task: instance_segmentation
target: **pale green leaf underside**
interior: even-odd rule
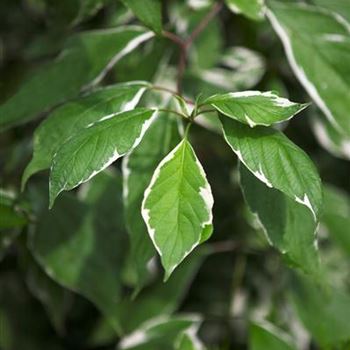
[[[188,141],[184,138],[161,162],[155,171],[150,184],[146,190],[142,206],[142,215],[148,228],[148,232],[161,258],[162,264],[165,270],[165,278],[167,279],[173,271],[181,262],[202,240],[203,234],[207,239],[212,229],[212,215],[213,197],[203,169]]]
[[[296,350],[296,345],[292,343],[291,338],[286,333],[275,326],[265,321],[264,322],[251,324],[250,328],[249,343],[249,349],[252,350]]]
[[[146,82],[131,82],[118,84],[99,89],[86,96],[68,103],[54,111],[48,118],[44,120],[36,130],[34,134],[34,145],[33,158],[26,168],[22,180],[22,186],[24,186],[30,176],[41,170],[49,168],[54,155],[63,144],[81,130],[98,121],[114,114],[135,108],[135,107],[148,86]]]
[[[214,95],[203,102],[211,105],[220,112],[225,115],[253,127],[257,125],[261,125],[268,126],[272,124],[288,120],[305,108],[307,107],[307,104],[301,104],[292,102],[287,99],[279,97],[279,96],[272,92],[248,91],[238,92]]]
[[[317,224],[314,220],[311,212],[307,208],[276,189],[269,188],[246,169],[244,165],[240,165],[240,181],[245,200],[251,211],[257,216],[258,220],[262,227],[269,243],[281,252],[289,264],[300,269],[306,273],[317,276],[319,271],[319,262],[318,253],[315,245]]]
[[[311,211],[317,221],[322,204],[322,191],[320,178],[314,165],[307,155],[281,132],[260,126],[253,128],[228,118],[222,117],[223,130],[226,141],[242,162],[258,179],[270,187],[276,188],[298,202],[308,207]]]
[[[225,0],[227,5],[233,13],[242,14],[247,17],[254,20],[260,20],[263,18],[264,14],[264,0]]]
[[[141,216],[141,208],[144,192],[151,180],[154,170],[162,159],[177,145],[180,140],[178,130],[177,121],[170,115],[162,112],[151,125],[138,147],[123,159],[123,175],[124,181],[123,185],[125,216],[126,223],[130,236],[130,259],[135,271],[137,288],[140,288],[149,275],[147,265],[150,260],[155,254],[155,250],[147,233],[147,228]]]
[[[350,56],[350,25],[330,12],[311,6],[303,6],[296,4],[271,1],[268,16],[275,30],[283,43],[289,62],[298,79],[318,106],[340,133],[350,136],[350,119],[348,115],[350,108]]]
[[[138,145],[157,111],[143,108],[139,108],[133,110],[113,115],[109,118],[96,123],[82,130],[74,137],[66,142],[57,152],[54,157],[51,169],[50,178],[50,207],[52,207],[54,201],[58,194],[64,190],[70,190],[82,183],[87,181],[111,164],[116,160],[130,151]]]
[[[122,0],[123,3],[132,10],[135,15],[147,26],[157,33],[160,34],[162,30],[162,15],[161,4],[160,0]]]
[[[35,118],[40,113],[68,99],[75,97],[82,88],[99,82],[112,66],[142,43],[152,37],[153,33],[144,28],[136,26],[125,26],[114,29],[91,31],[78,34],[68,39],[62,52],[53,62],[49,63],[24,83],[18,91],[0,107],[0,130],[2,131],[10,127],[22,124]]]

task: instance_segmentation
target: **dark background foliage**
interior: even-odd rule
[[[210,349],[247,349],[249,341],[248,315],[263,313],[269,320],[288,332],[302,336],[305,331],[290,300],[290,290],[298,284],[293,282],[293,274],[278,253],[267,244],[261,231],[254,228],[239,187],[236,159],[222,139],[214,132],[195,125],[192,137],[196,151],[207,173],[215,196],[214,219],[215,231],[208,244],[211,253],[205,256],[188,289],[180,284],[182,296],[175,302],[177,312],[199,312],[204,318],[199,333],[200,337]],[[1,233],[0,296],[0,317],[1,345],[4,350],[33,349],[101,350],[114,349],[119,339],[104,322],[103,318],[95,306],[82,296],[62,287],[49,277],[35,259],[28,247],[28,238],[47,200],[47,171],[36,175],[24,192],[20,192],[21,175],[31,156],[33,131],[47,114],[43,113],[41,117],[25,125],[13,128],[0,135],[1,188],[14,193],[19,216],[23,218],[23,224],[12,230],[5,230]],[[0,102],[3,102],[15,92],[26,77],[42,65],[56,57],[67,37],[73,33],[89,29],[106,28],[126,23],[138,23],[119,1],[105,1],[101,8],[81,20],[77,20],[81,3],[77,0],[1,0],[0,8]],[[198,38],[192,48],[183,82],[183,90],[191,97],[205,89],[211,92],[216,89],[198,80],[193,73],[196,67],[211,68],[216,65],[225,49],[234,46],[242,46],[260,53],[266,65],[266,70],[254,90],[277,90],[294,101],[310,101],[308,95],[294,76],[286,60],[281,43],[267,21],[255,22],[241,16],[234,15],[227,9],[223,9]],[[289,138],[306,151],[318,167],[322,180],[350,194],[350,162],[335,157],[320,146],[312,131],[311,118],[320,111],[314,105],[283,126]],[[170,53],[170,64],[176,66],[178,55],[177,49],[171,41],[159,38],[155,43],[144,45],[121,60],[104,79],[103,84],[133,80],[152,80],[158,70],[160,61]],[[342,247],[321,234],[320,246],[334,278],[349,276],[349,257],[340,253]],[[197,11],[179,1],[163,1],[164,24],[168,22],[178,9],[184,13],[183,20],[194,26],[208,10]],[[123,277],[122,293],[126,298],[131,296],[132,290],[126,270]],[[160,273],[145,290],[151,292],[153,285],[161,280]],[[346,292],[350,293],[349,277],[344,283]],[[311,341],[309,349],[317,349],[317,341]],[[52,230],[48,224],[46,233],[49,238]],[[138,311],[138,296],[133,304]],[[118,171],[121,164],[117,162],[114,166]],[[117,219],[120,213],[111,211]],[[130,312],[128,318],[138,317]],[[310,313],[315,312],[310,305]]]

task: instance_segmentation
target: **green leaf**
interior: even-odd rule
[[[350,136],[346,136],[340,133],[333,125],[328,119],[321,115],[316,115],[312,120],[312,128],[315,135],[320,145],[334,156],[348,160],[350,160]]]
[[[269,243],[280,251],[285,259],[293,266],[299,268],[306,273],[319,277],[319,260],[316,241],[316,231],[317,225],[310,211],[304,206],[298,203],[278,190],[268,187],[249,172],[244,166],[240,166],[240,181],[245,200],[250,209],[257,217],[258,221],[262,227]]]
[[[204,350],[204,347],[196,335],[192,330],[188,330],[190,331],[186,331],[178,337],[178,339],[175,345],[175,350]]]
[[[122,265],[124,259],[126,239],[127,237],[123,227],[122,200],[121,201],[122,182],[120,177],[102,173],[91,181],[84,193],[84,201],[79,201],[67,193],[59,199],[55,207],[49,212],[44,211],[39,218],[36,230],[30,237],[29,247],[36,259],[50,277],[63,286],[84,296],[96,305],[109,320],[116,330],[120,329],[119,319],[117,314],[119,305],[121,288],[120,284]]]
[[[297,146],[293,143],[282,133],[276,130],[263,127],[258,127],[252,128],[228,118],[222,117],[222,121],[225,140],[236,154],[242,163],[261,181],[270,187],[276,188],[294,200],[304,205],[310,209],[314,216],[317,221],[322,204],[322,192],[321,181],[314,165],[307,155]]]
[[[13,197],[7,195],[4,191],[0,190],[0,230],[2,231],[6,229],[10,229],[21,228],[27,224],[27,218],[20,212],[20,208],[16,207]]]
[[[331,285],[326,289],[322,288],[318,285],[305,278],[299,277],[293,281],[293,290],[292,299],[297,312],[302,322],[321,346],[321,347],[341,345],[341,343],[350,340],[350,325],[349,321],[350,309],[350,294],[336,288]]]
[[[26,168],[22,180],[22,188],[31,175],[41,170],[49,168],[54,155],[65,142],[83,129],[96,122],[109,117],[114,114],[133,109],[137,104],[148,86],[146,82],[129,82],[110,86],[98,89],[86,96],[68,103],[58,108],[46,119],[41,124],[36,130],[34,134],[34,153],[31,161]]]
[[[331,0],[333,1],[325,0],[312,0],[314,4],[318,6],[323,7],[337,13],[338,15],[342,16],[347,20],[350,22],[350,2],[347,0]]]
[[[251,324],[250,328],[249,343],[249,350],[296,350],[296,345],[292,341],[289,335],[272,324],[265,321],[263,322],[255,323]]]
[[[10,127],[19,125],[34,119],[41,112],[46,111],[59,103],[76,96],[81,89],[98,83],[115,64],[123,57],[133,50],[143,42],[154,35],[144,28],[135,26],[125,26],[114,29],[85,32],[76,35],[68,39],[62,52],[53,62],[49,63],[24,83],[17,93],[5,102],[0,108],[0,127],[2,131]]]
[[[123,171],[124,181],[123,185],[125,216],[126,223],[130,236],[130,260],[136,274],[136,286],[140,289],[149,275],[147,265],[155,254],[155,250],[147,233],[147,228],[141,216],[141,208],[144,192],[151,180],[154,170],[162,159],[174,148],[179,141],[177,122],[172,116],[162,112],[153,123],[137,148],[123,159]]]
[[[229,9],[235,13],[242,14],[247,17],[254,20],[261,20],[264,16],[264,0],[225,0],[226,4],[229,8]]]
[[[252,127],[259,125],[269,126],[276,123],[288,120],[308,106],[307,104],[301,104],[292,102],[287,99],[279,97],[279,96],[272,92],[248,91],[223,94],[218,94],[210,97],[203,102],[211,105],[221,113],[231,118],[246,124]]]
[[[154,31],[158,34],[160,34],[162,30],[162,15],[161,2],[158,0],[141,0],[143,1],[135,0],[122,0],[123,3],[132,10],[132,11],[143,23]]]
[[[344,251],[350,256],[350,236],[349,232],[350,222],[350,199],[348,195],[344,192],[332,186],[328,185],[324,187],[324,211],[323,215],[321,219],[321,223],[327,230],[331,238],[333,238]]]
[[[69,190],[74,188],[80,184],[85,182],[103,170],[119,158],[129,152],[138,145],[147,129],[150,125],[156,113],[156,110],[141,108],[130,111],[110,115],[108,119],[102,120],[83,130],[74,137],[66,142],[57,152],[54,157],[51,169],[50,178],[50,206],[51,208],[57,195],[64,190]]]
[[[223,90],[225,92],[228,90],[238,91],[252,88],[260,81],[265,71],[265,62],[263,57],[259,53],[244,47],[236,46],[227,49],[220,57],[217,67],[213,67],[209,69],[198,69],[198,67],[193,68],[195,76],[196,75],[207,84],[213,88],[213,93]]]
[[[203,234],[212,231],[212,213],[213,199],[210,187],[203,169],[187,139],[184,139],[160,162],[145,193],[142,205],[142,215],[153,243],[159,254],[165,271],[165,279],[167,279],[184,258],[201,242]]]
[[[80,0],[80,7],[77,15],[75,19],[74,20],[73,25],[77,25],[77,24],[86,20],[96,14],[103,6],[107,4],[111,0]]]
[[[164,316],[156,318],[144,323],[139,329],[123,338],[120,343],[118,349],[139,350],[170,349],[172,349],[177,339],[184,331],[193,329],[193,328],[197,329],[201,320],[197,315],[183,315],[179,316]]]
[[[63,288],[49,277],[36,262],[27,249],[22,249],[20,257],[20,261],[28,288],[32,295],[41,302],[45,309],[51,322],[58,334],[63,335],[65,331],[65,320],[72,302],[72,294],[67,289]]]
[[[348,63],[350,59],[350,26],[338,16],[319,8],[301,4],[283,3],[271,1],[268,16],[273,27],[279,36],[284,46],[289,63],[297,77],[312,98],[328,119],[337,129],[341,133],[350,137],[350,118],[348,118],[348,112],[350,108],[350,67]]]

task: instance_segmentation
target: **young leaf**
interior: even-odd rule
[[[317,221],[322,204],[322,191],[320,178],[314,165],[307,155],[298,147],[293,143],[282,133],[276,130],[263,127],[258,127],[252,128],[228,118],[221,118],[225,140],[236,154],[240,160],[257,178],[268,186],[279,190],[298,202],[309,208]]]
[[[155,254],[155,250],[147,233],[147,228],[140,213],[144,192],[151,180],[154,170],[162,159],[173,149],[180,140],[179,137],[177,121],[172,118],[172,116],[162,112],[153,123],[137,148],[123,159],[123,173],[124,181],[123,185],[125,216],[126,223],[130,236],[130,259],[135,271],[137,288],[141,288],[149,275],[147,265]]]
[[[98,89],[86,96],[68,103],[57,109],[46,119],[42,123],[36,130],[34,134],[34,149],[33,158],[26,168],[22,180],[22,188],[31,175],[41,170],[49,168],[54,155],[63,144],[70,138],[83,129],[96,122],[107,118],[116,113],[134,109],[148,86],[147,82],[131,82],[119,84]]]
[[[44,211],[40,214],[37,226],[30,238],[30,248],[36,259],[50,277],[63,286],[84,296],[96,305],[108,319],[116,330],[120,329],[118,314],[121,288],[120,283],[127,236],[124,230],[121,198],[122,182],[119,176],[103,173],[94,178],[88,185],[83,201],[79,201],[67,193],[59,199],[56,206],[50,211]]]
[[[153,34],[144,28],[135,26],[125,26],[110,30],[102,30],[80,33],[68,39],[62,52],[54,61],[48,64],[23,84],[17,93],[0,106],[0,130],[2,131],[10,127],[22,124],[35,118],[40,113],[68,99],[76,96],[82,88],[90,84],[95,84],[99,82],[113,65],[143,42],[151,38]]]
[[[265,321],[263,322],[255,323],[251,324],[250,328],[249,341],[249,350],[296,350],[296,345],[292,341],[291,337],[283,331],[272,324]]]
[[[165,279],[168,279],[172,272],[195,247],[200,244],[204,235],[210,235],[212,228],[212,213],[213,199],[210,187],[203,169],[196,156],[189,142],[185,138],[160,162],[145,193],[142,205],[142,215],[153,243],[159,254],[165,271]]]
[[[100,121],[85,129],[64,144],[57,152],[54,157],[51,169],[50,178],[50,206],[51,208],[57,195],[64,190],[69,190],[87,181],[134,148],[139,144],[144,134],[154,118],[156,111],[150,109],[141,108],[109,116],[110,118]]]
[[[122,0],[123,3],[132,10],[135,15],[147,26],[151,29],[158,34],[160,34],[162,30],[162,12],[160,0]]]
[[[317,226],[310,211],[304,206],[296,202],[278,190],[268,187],[249,172],[242,164],[240,167],[240,182],[245,200],[250,209],[256,216],[263,229],[267,239],[270,244],[278,249],[292,266],[296,267],[307,273],[318,277],[319,269],[319,259],[317,250],[316,237],[315,233]]]
[[[203,103],[209,104],[223,114],[231,118],[246,124],[252,127],[259,125],[269,126],[276,123],[288,120],[308,106],[307,104],[301,104],[292,102],[287,99],[279,97],[279,96],[272,92],[248,91],[238,92],[214,95],[205,100]]]
[[[301,83],[318,106],[338,131],[346,136],[350,137],[350,119],[347,114],[350,109],[350,71],[348,62],[350,61],[350,26],[339,16],[321,9],[303,4],[285,3],[270,1],[268,15],[270,22],[282,41],[290,65]]]
[[[242,14],[247,17],[254,20],[260,20],[263,18],[264,14],[264,0],[225,0],[226,4],[229,8],[229,9],[235,13]]]

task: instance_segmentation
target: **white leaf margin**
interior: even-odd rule
[[[272,11],[268,7],[265,11],[266,15],[270,22],[273,28],[279,37],[282,42],[288,61],[293,71],[310,96],[316,103],[323,112],[327,118],[331,123],[339,132],[344,133],[341,127],[338,123],[333,114],[324,101],[317,90],[313,83],[307,77],[304,70],[297,62],[293,52],[292,44],[290,40],[287,32]],[[317,8],[313,8],[304,4],[300,4],[300,8],[311,11],[317,11],[324,14],[331,16],[339,23],[350,33],[350,24],[341,16],[323,9]],[[329,36],[328,38],[323,38],[326,40],[330,40]],[[334,36],[333,39],[334,42]]]
[[[155,170],[149,185],[145,190],[141,208],[141,214],[143,218],[147,228],[150,237],[160,257],[162,257],[163,254],[160,247],[157,244],[155,238],[155,229],[151,227],[150,222],[150,209],[146,207],[146,202],[149,196],[152,191],[154,185],[157,180],[164,165],[172,160],[174,156],[178,149],[182,147],[185,142],[187,142],[190,149],[195,158],[196,164],[198,168],[201,175],[206,183],[205,187],[200,187],[199,192],[200,197],[202,198],[207,210],[208,216],[208,220],[201,223],[203,229],[208,226],[212,225],[213,219],[212,209],[214,204],[214,200],[211,188],[203,168],[196,155],[190,143],[184,138],[159,164]],[[188,251],[186,251],[180,261],[169,269],[166,276],[169,276],[182,261],[199,245],[201,240],[201,236],[199,236],[198,240],[192,245]]]
[[[115,149],[113,154],[109,158],[108,160],[101,165],[101,167],[95,170],[88,176],[81,179],[73,188],[74,188],[88,181],[96,175],[107,168],[110,165],[118,159],[129,153],[138,146],[146,132],[158,114],[158,110],[153,108],[153,112],[147,120],[142,125],[140,133],[129,150],[121,154],[119,154],[117,149]],[[52,185],[50,180],[49,185],[50,201],[49,208],[51,209],[54,203],[55,198],[62,192],[66,189],[67,181],[61,188],[58,192],[51,196],[52,190]],[[50,172],[51,174],[55,165],[55,160],[57,155],[59,152],[58,150],[54,155],[52,164],[50,168]],[[119,112],[112,116],[117,116],[120,114]],[[101,123],[101,120],[98,122],[96,123]]]
[[[228,96],[235,99],[238,104],[240,98],[259,97],[267,98],[272,103],[271,107],[285,108],[297,106],[299,105],[300,107],[296,112],[292,114],[287,118],[283,120],[278,121],[274,123],[255,123],[245,112],[245,118],[247,122],[250,127],[254,127],[258,125],[267,126],[271,126],[271,124],[275,124],[287,121],[293,118],[297,114],[309,106],[309,103],[299,103],[293,102],[285,98],[279,96],[271,91],[267,91],[263,92],[256,90],[246,90],[248,91],[237,92],[233,92],[222,95],[224,96]],[[216,97],[220,98],[220,95],[213,95],[204,102],[210,104],[222,114],[227,116],[227,113],[222,110],[218,105],[217,107],[217,102],[222,102],[219,100],[215,101]],[[246,101],[243,103],[249,103]],[[235,119],[239,121],[239,119]]]

